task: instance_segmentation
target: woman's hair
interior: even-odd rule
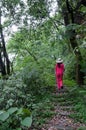
[[[60,68],[62,63],[57,63],[58,67]]]

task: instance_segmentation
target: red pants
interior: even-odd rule
[[[61,88],[63,85],[63,74],[57,74],[56,77],[56,81],[58,89],[62,89]]]

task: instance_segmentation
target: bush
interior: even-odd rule
[[[13,74],[11,77],[10,76],[8,80],[0,80],[0,109],[6,108],[7,110],[7,108],[17,106],[18,108],[18,106],[22,107],[22,105],[25,107],[27,107],[27,104],[30,104],[35,99],[33,95],[32,97],[32,95],[28,90],[26,83],[25,85],[19,73],[15,73],[17,74]]]
[[[19,130],[17,129],[21,130],[24,126],[25,127],[29,128],[31,126],[32,122],[32,117],[30,111],[28,109],[20,108],[20,109],[16,107],[12,107],[6,110],[7,111],[3,110],[5,111],[0,111],[0,129],[4,130],[6,129],[15,130]]]
[[[69,87],[73,87],[78,85],[77,84],[74,80],[66,79],[64,81],[64,85]]]

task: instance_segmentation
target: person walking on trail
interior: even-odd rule
[[[56,81],[58,90],[63,89],[63,79],[64,69],[65,71],[64,67],[63,60],[60,58],[59,57],[56,61],[55,69]]]

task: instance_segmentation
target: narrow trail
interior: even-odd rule
[[[86,129],[86,125],[86,124],[83,124],[79,122],[75,122],[74,119],[70,118],[70,114],[74,114],[74,110],[73,101],[70,101],[64,100],[64,96],[65,97],[67,93],[64,89],[61,93],[56,92],[55,94],[56,94],[58,98],[57,99],[57,103],[55,107],[55,116],[45,124],[41,130],[78,130],[78,128],[82,126],[83,127],[85,127],[85,128],[84,130]]]

